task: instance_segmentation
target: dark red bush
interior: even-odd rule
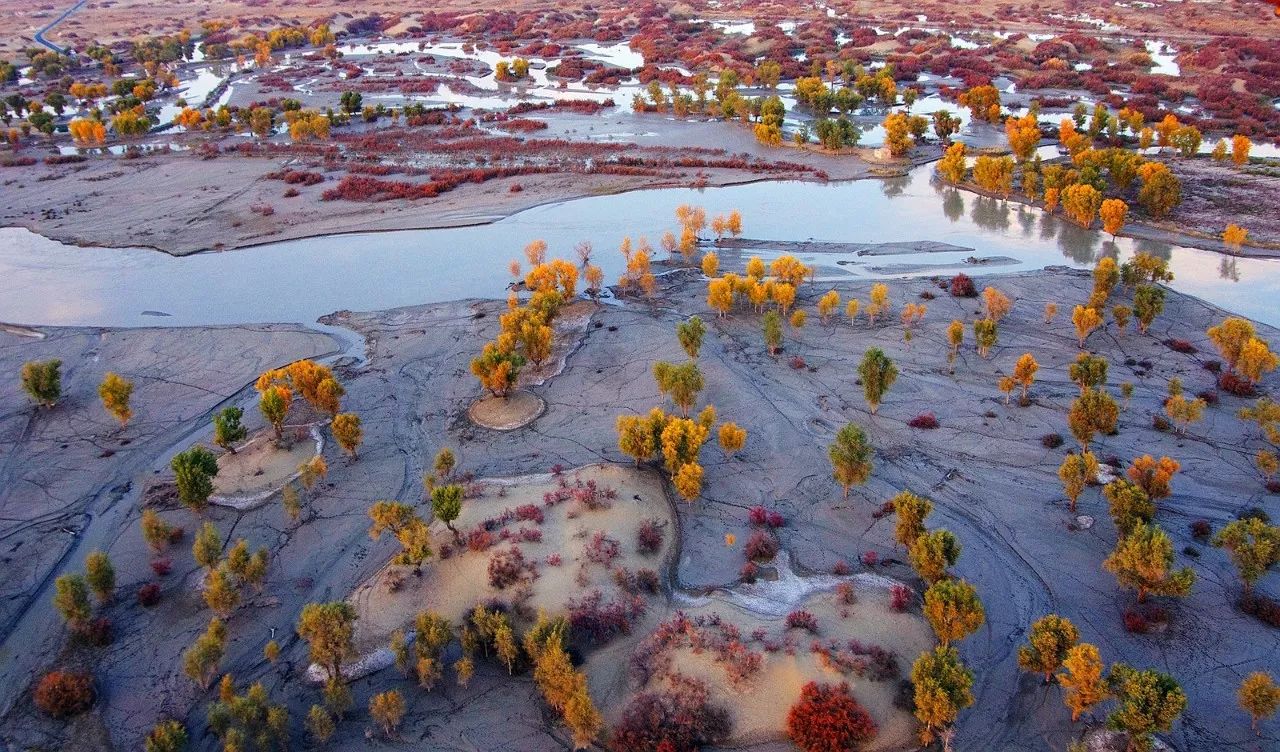
[[[1212,532],[1212,527],[1210,522],[1205,519],[1198,519],[1189,524],[1190,529],[1193,537],[1203,540],[1208,538]]]
[[[1188,340],[1171,338],[1163,341],[1165,345],[1174,351],[1186,354],[1191,354],[1198,350]]]
[[[909,427],[929,430],[939,428],[939,422],[933,412],[922,413],[911,419],[908,423]]]
[[[911,591],[904,585],[900,583],[895,583],[890,590],[890,606],[892,611],[899,612],[904,612],[907,608],[911,599]]]
[[[773,535],[762,530],[754,530],[744,548],[747,559],[753,561],[765,561],[772,560],[777,554],[779,547],[778,542]]]
[[[1049,449],[1060,447],[1064,442],[1062,435],[1057,433],[1051,433],[1041,436],[1041,445]]]
[[[486,550],[494,544],[494,536],[488,531],[481,528],[477,528],[470,531],[467,537],[467,545],[469,550],[473,552],[478,552]]]
[[[620,546],[618,541],[601,531],[596,531],[593,535],[585,550],[585,555],[588,560],[607,568],[611,566],[613,562],[620,554]]]
[[[841,559],[836,562],[832,569],[832,573],[837,576],[848,576],[852,571],[849,565],[845,560]]]
[[[949,287],[949,291],[952,296],[970,298],[977,296],[977,292],[974,284],[971,278],[965,274],[959,273],[952,278]]]
[[[743,582],[748,583],[755,583],[758,578],[758,567],[753,561],[747,561],[740,569],[739,575]]]
[[[159,585],[155,583],[147,583],[138,590],[137,597],[138,603],[144,607],[151,607],[155,605],[160,601],[161,593],[161,589]]]
[[[527,567],[522,551],[517,547],[513,546],[507,549],[496,552],[492,555],[488,563],[488,580],[491,587],[502,590],[518,582],[522,577]]]
[[[534,504],[526,504],[516,507],[515,512],[515,519],[521,521],[531,521],[541,525],[545,520],[543,509]]]
[[[662,547],[664,536],[663,527],[656,519],[645,519],[637,529],[637,547],[640,553],[647,555],[651,555],[659,551]]]
[[[788,736],[797,747],[805,752],[848,752],[856,749],[875,738],[878,728],[868,712],[854,699],[847,684],[832,685],[810,682],[803,687],[800,698],[788,712],[787,727]]]
[[[82,713],[92,705],[94,698],[94,692],[91,677],[87,674],[71,672],[52,671],[41,678],[34,691],[34,702],[41,712],[54,718],[64,718]]]
[[[1129,633],[1143,634],[1149,631],[1150,625],[1144,614],[1138,611],[1131,609],[1124,611],[1123,620],[1124,627]]]
[[[1218,385],[1221,390],[1237,396],[1249,397],[1254,395],[1256,390],[1253,383],[1231,372],[1224,372],[1219,374],[1218,379]]]
[[[803,610],[797,610],[789,613],[786,618],[786,623],[787,629],[803,629],[815,635],[818,631],[818,625],[816,617],[810,612]]]
[[[617,599],[606,602],[601,591],[595,590],[585,595],[570,599],[567,604],[569,623],[572,630],[585,641],[596,644],[604,644],[617,635],[630,633],[634,621],[642,617],[647,608],[643,599],[632,595],[621,595]]]
[[[80,636],[84,643],[97,647],[105,647],[113,642],[113,629],[111,620],[106,617],[98,617],[90,621]]]
[[[1241,600],[1240,605],[1241,610],[1248,614],[1252,615],[1272,627],[1280,627],[1280,603],[1266,596],[1253,594]]]
[[[161,576],[167,575],[172,569],[172,561],[168,558],[160,558],[152,561],[151,563],[151,567],[156,575]]]
[[[869,550],[862,553],[860,559],[863,565],[868,567],[872,567],[878,565],[878,552],[874,550]]]
[[[613,732],[609,745],[610,752],[696,752],[702,748],[722,741],[728,736],[730,729],[729,715],[725,709],[710,702],[708,689],[705,682],[677,675],[670,680],[670,686],[660,690],[642,692],[631,701]]]

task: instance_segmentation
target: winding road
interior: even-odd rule
[[[50,31],[57,25],[82,8],[89,0],[79,0],[75,4],[66,10],[56,18],[35,33],[34,38],[36,42],[59,54],[65,54],[69,49],[60,46],[48,40],[46,34]]]

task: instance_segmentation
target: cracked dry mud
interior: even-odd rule
[[[1167,739],[1176,750],[1258,750],[1280,745],[1273,727],[1256,739],[1235,703],[1235,688],[1251,670],[1275,670],[1279,633],[1234,609],[1240,586],[1224,554],[1193,542],[1187,523],[1202,517],[1219,526],[1250,505],[1277,512],[1251,465],[1260,439],[1233,415],[1245,401],[1224,394],[1185,438],[1152,429],[1169,377],[1180,376],[1192,394],[1213,385],[1203,363],[1216,357],[1203,332],[1225,312],[1173,292],[1150,333],[1097,331],[1087,346],[1109,357],[1112,392],[1124,380],[1137,386],[1118,433],[1095,448],[1100,457],[1168,454],[1183,465],[1156,517],[1180,550],[1194,545],[1202,556],[1177,555],[1199,578],[1189,599],[1168,604],[1173,625],[1158,635],[1125,633],[1120,616],[1132,600],[1099,565],[1115,543],[1115,531],[1096,487],[1082,496],[1080,511],[1099,520],[1090,530],[1073,532],[1056,470],[1069,446],[1046,450],[1038,438],[1065,429],[1065,411],[1077,392],[1065,369],[1078,351],[1068,315],[1046,328],[1041,309],[1050,300],[1065,311],[1088,296],[1089,277],[1061,270],[987,278],[1016,301],[989,360],[976,357],[969,334],[954,376],[947,375],[944,328],[953,317],[972,322],[979,301],[949,297],[926,279],[889,283],[896,308],[927,290],[938,294],[908,351],[897,320],[851,326],[847,320],[786,331],[785,353],[778,360],[764,355],[758,315],[740,313],[718,320],[706,309],[704,284],[691,273],[667,276],[657,303],[599,307],[561,374],[530,390],[546,401],[547,411],[524,429],[498,433],[473,426],[464,413],[479,391],[467,362],[495,332],[502,302],[458,302],[329,318],[366,336],[368,363],[340,367],[348,408],[361,414],[366,438],[354,464],[326,444],[330,475],[308,501],[301,525],[290,525],[277,502],[240,514],[215,507],[207,513],[228,540],[240,537],[273,550],[267,588],[233,616],[225,668],[241,683],[262,680],[276,701],[288,703],[297,742],[302,740],[301,719],[319,692],[304,679],[307,648],[292,632],[297,613],[307,601],[342,599],[385,564],[396,544],[369,541],[366,508],[375,499],[419,500],[422,474],[437,448],[453,446],[462,468],[481,477],[512,476],[624,459],[615,447],[615,416],[662,403],[649,371],[654,359],[682,360],[674,323],[696,312],[709,324],[700,362],[707,385],[701,400],[750,431],[745,450],[731,460],[708,448],[703,499],[679,507],[682,551],[672,574],[680,586],[695,591],[734,584],[742,553],[723,544],[726,532],[745,540],[748,508],[763,502],[787,516],[779,537],[798,571],[824,572],[874,549],[884,563],[875,572],[909,581],[913,577],[892,542],[892,520],[872,517],[882,502],[904,487],[930,496],[937,507],[929,524],[953,529],[965,547],[955,571],[976,585],[987,608],[987,624],[960,647],[977,676],[974,707],[961,714],[956,750],[1062,750],[1074,732],[1058,690],[1018,671],[1015,654],[1030,621],[1052,611],[1071,618],[1107,659],[1170,672],[1188,692],[1188,709]],[[21,361],[57,355],[65,361],[67,401],[46,413],[9,399],[4,410],[0,486],[5,548],[0,738],[16,748],[136,749],[145,730],[162,714],[182,718],[193,731],[193,750],[213,750],[216,742],[204,729],[204,707],[216,691],[200,691],[181,674],[180,655],[207,622],[186,540],[174,550],[175,572],[162,580],[165,599],[152,611],[137,607],[132,592],[151,576],[137,525],[140,488],[174,451],[208,435],[208,415],[216,405],[242,404],[257,426],[251,383],[258,370],[333,349],[329,338],[288,326],[227,329],[103,331],[50,329],[42,342],[0,333],[0,377],[9,395]],[[529,678],[486,664],[465,691],[447,683],[426,694],[388,670],[353,683],[357,710],[340,724],[334,750],[363,744],[368,696],[395,686],[406,693],[403,745],[443,750],[567,750],[571,744],[543,707]],[[119,572],[120,596],[106,611],[116,625],[117,642],[97,654],[100,699],[94,711],[68,727],[40,718],[32,709],[29,683],[55,659],[65,634],[49,601],[55,574],[76,569],[94,546],[110,551]],[[825,446],[848,420],[863,424],[876,451],[873,478],[845,500],[830,475]],[[136,379],[140,423],[124,432],[138,439],[121,448],[92,388],[108,367]],[[856,381],[856,363],[872,344],[885,349],[902,371],[876,416],[869,414]],[[1041,364],[1029,407],[1006,406],[994,383],[1028,350]],[[908,428],[907,421],[922,411],[934,411],[942,427],[931,432]],[[1190,340],[1200,352],[1182,355],[1160,343],[1169,336]],[[274,667],[262,658],[262,646],[274,635],[284,652]],[[841,296],[867,299],[869,283],[840,283]],[[164,515],[192,531],[199,520],[175,509]],[[811,309],[825,287],[805,285],[801,304]],[[751,750],[785,749],[788,745],[766,741]],[[803,357],[805,368],[788,367],[791,355]],[[1276,596],[1274,575],[1260,589]]]

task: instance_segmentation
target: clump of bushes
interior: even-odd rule
[[[959,273],[952,278],[949,287],[950,294],[955,297],[972,298],[977,296],[977,292],[974,283],[970,277],[963,273]]]
[[[787,629],[803,629],[815,635],[818,631],[818,625],[816,617],[810,612],[803,610],[797,610],[789,613],[786,618],[786,625]]]
[[[779,547],[777,539],[771,534],[762,530],[755,530],[751,535],[744,549],[746,557],[751,561],[768,561],[773,559],[777,554]]]
[[[86,711],[93,704],[94,694],[91,677],[83,673],[58,671],[51,671],[40,680],[35,689],[34,702],[40,711],[53,718],[66,718]]]
[[[933,412],[925,412],[916,416],[909,421],[908,425],[913,428],[929,430],[938,428],[940,423]]]
[[[1043,447],[1051,449],[1060,447],[1064,442],[1062,435],[1057,433],[1049,433],[1042,436],[1040,441]]]
[[[518,582],[522,577],[527,567],[522,551],[517,547],[514,546],[494,553],[488,563],[488,580],[491,587],[502,590]]]
[[[787,720],[787,735],[797,747],[805,752],[832,752],[838,750],[855,750],[875,738],[878,728],[868,712],[854,699],[847,684],[832,685],[810,682],[803,687],[800,699],[790,709]]]
[[[675,675],[664,689],[642,692],[631,701],[614,731],[609,745],[610,752],[635,752],[639,750],[670,752],[695,752],[701,748],[719,743],[728,736],[731,728],[728,712],[722,707],[711,703],[707,685],[699,680]]]
[[[150,608],[154,606],[160,601],[161,593],[161,587],[156,583],[147,583],[138,590],[137,597],[138,603],[144,607]]]
[[[657,553],[662,547],[664,536],[663,528],[657,520],[651,518],[643,521],[637,529],[637,549],[641,554],[650,555]]]
[[[890,590],[890,608],[895,612],[904,612],[907,608],[911,599],[911,591],[904,585],[900,583],[895,583]]]
[[[757,505],[749,509],[748,518],[750,524],[757,526],[766,526],[770,528],[778,528],[785,525],[785,519],[781,514],[775,511],[766,509],[762,506]]]

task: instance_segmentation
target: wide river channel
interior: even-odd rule
[[[1121,238],[1114,243],[1103,232],[1086,230],[1038,210],[932,184],[933,165],[924,165],[902,178],[834,183],[766,182],[721,188],[649,190],[542,205],[490,224],[457,228],[335,235],[277,242],[241,250],[203,253],[181,258],[142,248],[77,247],[56,242],[20,228],[0,228],[0,321],[14,324],[104,326],[207,325],[276,322],[310,322],[337,309],[371,310],[473,297],[504,297],[509,264],[531,239],[545,239],[552,254],[572,259],[574,244],[589,240],[608,280],[616,279],[623,262],[616,249],[624,236],[647,236],[655,246],[662,231],[673,228],[675,207],[687,203],[704,206],[709,216],[739,208],[743,215],[745,237],[776,241],[813,240],[851,243],[938,241],[972,250],[938,253],[866,256],[822,254],[805,259],[820,266],[819,279],[949,275],[959,270],[984,275],[1062,265],[1087,268],[1105,254],[1123,259],[1140,249],[1168,258],[1175,277],[1173,288],[1266,323],[1280,326],[1280,261],[1238,258],[1164,243]],[[968,256],[1002,260],[970,268],[963,263]]]

